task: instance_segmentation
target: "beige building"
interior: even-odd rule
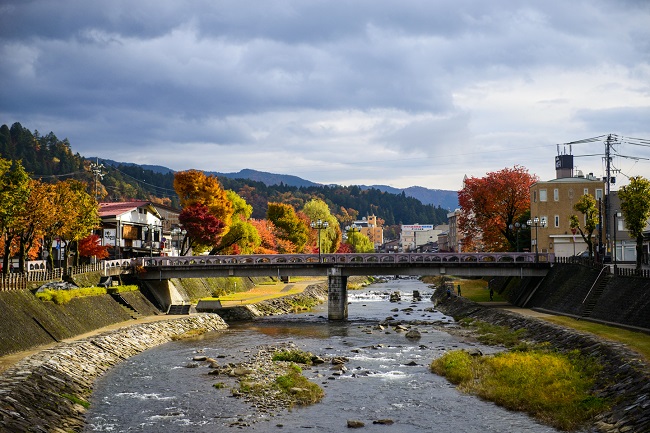
[[[578,202],[584,194],[591,194],[597,201],[604,200],[605,183],[591,174],[584,176],[579,171],[577,176],[572,176],[572,171],[562,170],[558,167],[559,163],[556,159],[557,178],[553,180],[536,182],[530,188],[531,210],[531,220],[537,217],[540,222],[538,227],[530,227],[531,233],[531,251],[535,252],[535,241],[540,253],[554,253],[556,257],[567,257],[572,256],[587,249],[587,245],[582,238],[579,233],[573,234],[570,225],[570,215],[575,214],[580,218],[584,217],[581,213],[573,210],[574,204]],[[598,228],[593,234],[594,246],[598,243]],[[541,221],[546,220],[546,227],[541,227]],[[606,235],[603,229],[603,240]],[[574,163],[571,156],[570,164]],[[564,157],[572,155],[561,155]],[[585,223],[583,218],[581,224]]]
[[[462,235],[458,229],[458,220],[460,216],[460,210],[456,209],[455,211],[447,214],[448,222],[449,229],[448,230],[447,241],[445,251],[456,252],[462,252]]]
[[[360,233],[361,233],[368,237],[373,244],[376,250],[384,243],[383,234],[383,226],[378,225],[377,218],[375,215],[370,215],[372,216],[365,217],[361,220],[356,221],[353,223],[355,227],[359,229]]]

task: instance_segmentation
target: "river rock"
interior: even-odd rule
[[[406,334],[405,337],[409,339],[417,339],[421,338],[421,332],[415,329],[411,329],[413,330],[409,330]]]
[[[362,421],[358,420],[348,420],[347,423],[347,427],[350,428],[360,428],[365,427],[365,425]]]
[[[387,425],[391,425],[395,422],[391,419],[381,419],[373,421],[373,424]]]

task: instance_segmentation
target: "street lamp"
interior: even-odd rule
[[[519,252],[519,231],[522,225],[521,223],[517,222],[513,223],[515,224],[510,224],[509,227],[510,230],[514,230],[516,234],[516,252]]]
[[[172,239],[176,238],[176,247],[178,252],[178,256],[180,256],[182,251],[182,247],[181,240],[184,240],[185,234],[186,236],[186,231],[178,226],[171,230],[172,238]]]
[[[542,216],[541,221],[536,215],[533,220],[528,220],[526,224],[530,227],[534,227],[535,229],[535,262],[537,263],[539,262],[538,241],[538,228],[541,227],[543,228],[546,227],[546,218]]]
[[[320,219],[316,220],[318,221],[311,221],[310,226],[314,229],[318,230],[318,246],[319,264],[321,261],[321,230],[326,229],[327,229],[329,225],[327,221],[323,221]]]

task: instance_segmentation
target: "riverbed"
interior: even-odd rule
[[[341,323],[327,321],[326,305],[305,314],[267,317],[252,322],[233,325],[228,330],[213,332],[201,338],[168,343],[132,357],[111,370],[96,383],[87,417],[86,432],[219,432],[223,431],[266,432],[340,432],[347,428],[348,420],[362,421],[364,432],[516,432],[548,433],[558,431],[540,424],[524,414],[507,411],[493,404],[459,392],[443,378],[431,373],[428,368],[432,360],[453,349],[478,349],[484,353],[496,351],[445,331],[456,326],[452,319],[434,310],[430,300],[431,290],[416,279],[396,279],[349,293],[349,321]],[[255,407],[232,395],[235,380],[209,375],[208,365],[193,361],[199,355],[217,359],[220,364],[243,362],[256,352],[260,346],[292,343],[323,358],[347,357],[346,371],[341,374],[328,363],[305,369],[303,374],[324,388],[325,397],[319,404],[290,410],[270,411]],[[409,339],[395,328],[396,322],[422,333],[420,339]],[[394,292],[401,293],[401,302],[389,302],[389,295]],[[413,290],[421,292],[422,300],[413,301]],[[379,330],[378,322],[394,324]],[[219,389],[212,385],[219,382],[226,385]]]

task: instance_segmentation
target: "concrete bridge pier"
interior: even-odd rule
[[[347,276],[341,276],[341,268],[330,268],[328,271],[328,320],[347,320],[348,316]]]

